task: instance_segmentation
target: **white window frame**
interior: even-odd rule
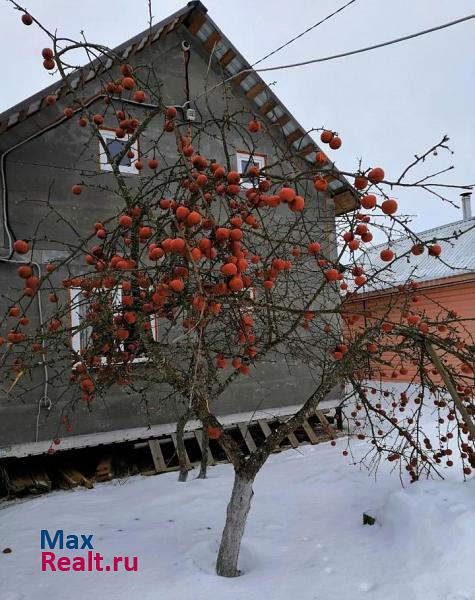
[[[83,292],[82,288],[75,287],[70,289],[70,315],[71,329],[73,330],[81,325],[80,308],[79,309],[81,299],[79,297]],[[71,334],[71,346],[74,352],[80,355],[83,349],[81,346],[81,329]],[[151,331],[154,342],[158,342],[158,319],[156,314],[150,314]],[[122,288],[119,286],[114,289],[116,305],[122,307]],[[149,358],[146,356],[140,356],[135,358],[130,362],[135,363],[139,363],[148,362]],[[107,359],[104,355],[101,359],[101,364],[107,364]],[[87,300],[83,298],[82,300]]]
[[[241,175],[246,175],[242,171],[242,166],[241,161],[244,160],[248,161],[251,159],[258,167],[261,170],[265,168],[266,160],[266,156],[259,154],[253,154],[245,152],[236,152],[236,157],[237,169],[241,176],[241,186],[245,188],[249,188],[253,187],[252,181],[244,181]]]
[[[101,143],[99,141],[99,162],[101,171],[111,172],[113,169],[103,148]],[[105,129],[101,129],[100,133],[104,141],[107,143],[107,140],[117,140],[120,142],[126,142],[130,139],[130,135],[126,134],[123,138],[118,138],[114,130]],[[122,173],[139,175],[139,172],[132,163],[130,166],[118,165],[119,171]],[[137,160],[139,159],[138,152],[138,140],[135,140],[129,148],[134,151]]]
[[[252,286],[247,289],[249,299],[253,302],[255,302],[257,298],[257,291],[255,286]],[[247,306],[242,308],[242,312],[245,313],[253,313],[255,309],[255,307],[253,306]]]

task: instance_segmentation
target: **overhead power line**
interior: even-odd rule
[[[376,49],[388,46],[412,39],[465,22],[475,18],[475,13],[462,18],[437,26],[415,33],[388,41],[363,48],[321,58],[313,59],[306,61],[271,67],[255,69],[255,71],[260,72],[271,71],[291,68],[333,60],[370,51]],[[245,69],[247,71],[251,71],[254,69]],[[241,72],[236,75],[238,75],[246,71]]]
[[[349,6],[358,0],[351,0],[339,8],[304,31],[260,59],[251,65],[253,67],[258,64],[262,62],[275,54],[314,29],[332,18],[341,12]]]
[[[192,101],[195,101],[236,78],[248,73],[256,72],[260,73],[286,69],[329,61],[366,52],[376,49],[381,48],[426,35],[433,32],[448,28],[475,18],[475,13],[465,17],[415,33],[377,44],[363,48],[321,58],[313,59],[305,61],[278,66],[255,69],[251,67],[244,69],[232,75],[196,96]]]

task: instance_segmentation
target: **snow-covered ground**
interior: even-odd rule
[[[391,474],[388,465],[382,466],[376,481],[341,455],[341,440],[336,449],[328,444],[308,446],[274,455],[256,481],[254,498],[240,558],[244,575],[230,581],[214,575],[214,561],[232,481],[232,469],[228,464],[211,468],[208,481],[196,480],[193,472],[186,484],[176,482],[176,472],[154,477],[139,477],[97,485],[95,489],[58,492],[21,503],[10,504],[0,511],[0,549],[11,547],[12,553],[0,555],[0,600],[82,600],[86,598],[120,600],[197,600],[215,598],[226,600],[286,600],[290,598],[328,600],[475,600],[475,482],[421,482],[402,489],[397,473]],[[93,534],[94,549],[109,559],[114,555],[138,556],[138,572],[41,572],[40,530],[64,529],[66,534]],[[375,526],[362,526],[362,514],[365,510],[378,519]],[[64,550],[63,555],[84,555],[86,551]],[[363,451],[365,443],[360,441],[353,449]]]

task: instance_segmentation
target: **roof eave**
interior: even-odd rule
[[[225,71],[230,63],[237,59],[241,64],[240,71],[251,70],[240,77],[238,72],[233,80],[234,85],[241,87],[244,94],[252,102],[256,103],[256,113],[270,120],[281,128],[287,143],[297,155],[311,163],[309,155],[320,150],[319,146],[294,117],[255,70],[252,69],[237,49],[209,16],[207,8],[198,0],[192,0],[184,7],[153,26],[145,30],[113,49],[112,53],[123,59],[160,38],[164,30],[167,33],[183,23],[190,33],[199,39],[199,31],[206,22],[213,30],[212,34],[202,41],[203,48],[211,55],[217,41],[222,41],[228,51],[218,60]],[[51,94],[66,95],[65,84],[57,81],[4,112],[0,116],[0,132],[8,128],[12,119],[11,126],[23,120],[44,106],[45,97]],[[339,216],[359,208],[359,199],[357,193],[347,180],[334,168],[333,181],[339,182],[329,190],[335,204],[335,215]],[[80,78],[93,78],[105,68],[101,61],[97,60],[67,75],[69,84]],[[248,77],[252,77],[258,82],[247,90],[242,84]],[[267,99],[264,104],[259,105],[257,99],[264,90]],[[273,119],[276,114],[281,115],[277,118]],[[91,71],[95,72],[91,77]]]
[[[119,55],[123,54],[127,49],[141,43],[145,37],[149,37],[153,40],[158,31],[174,22],[176,19],[189,18],[195,10],[208,11],[200,1],[193,0],[186,6],[149,28],[134,36],[111,50],[112,54]],[[58,80],[53,83],[13,106],[0,114],[0,132],[4,129],[11,117],[28,109],[35,103],[58,91],[58,89],[64,87],[64,81]],[[103,66],[102,60],[96,59],[90,63],[71,72],[66,78],[69,84],[84,73],[93,70],[99,66]]]

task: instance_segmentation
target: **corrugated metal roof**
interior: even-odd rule
[[[473,272],[475,272],[475,217],[441,226],[418,233],[416,239],[407,236],[396,240],[388,244],[384,244],[373,247],[365,256],[362,262],[368,271],[378,270],[389,264],[381,261],[380,254],[382,249],[388,247],[392,249],[396,256],[396,260],[391,264],[389,269],[380,277],[381,281],[374,285],[365,286],[364,292],[392,287],[407,282],[408,280],[423,281],[437,280]],[[410,250],[417,240],[430,244],[436,242],[441,246],[442,250],[440,257],[435,257],[428,254],[426,247],[424,253],[418,256],[413,255]]]

